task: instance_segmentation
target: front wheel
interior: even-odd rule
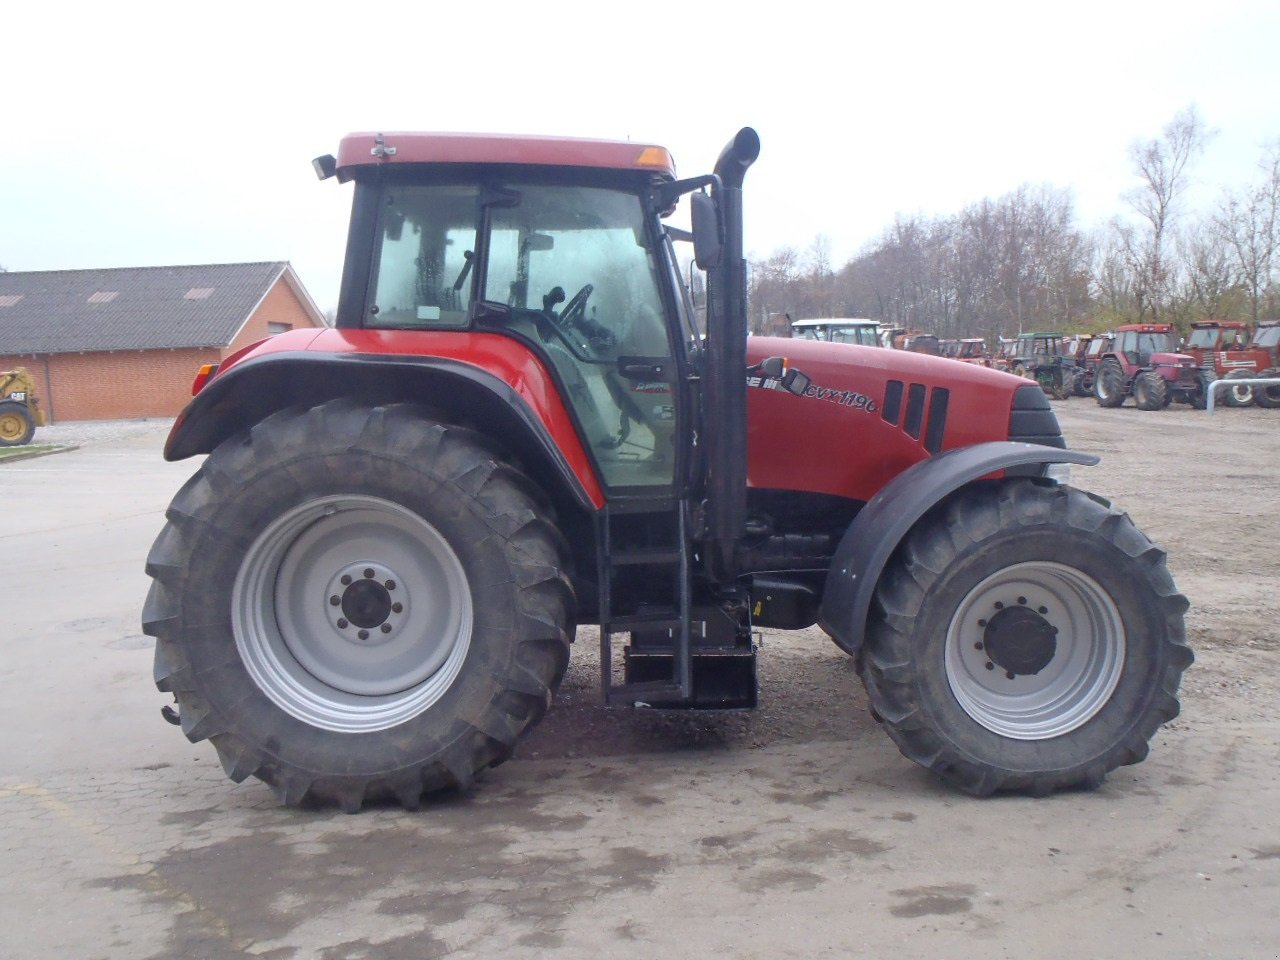
[[[1099,406],[1110,408],[1120,407],[1124,403],[1125,393],[1125,377],[1124,373],[1118,364],[1113,362],[1104,362],[1095,376],[1094,385],[1095,398]]]
[[[286,805],[335,803],[352,812],[370,798],[393,797],[411,808],[429,791],[468,785],[478,771],[509,758],[519,737],[542,717],[564,672],[573,625],[573,596],[565,571],[565,546],[524,477],[506,464],[476,434],[431,420],[411,406],[368,408],[341,401],[279,413],[220,445],[174,499],[146,567],[154,580],[144,613],[144,630],[156,638],[155,681],[178,700],[183,730],[192,742],[210,738],[232,780],[255,776],[272,786]]]
[[[1162,409],[1170,403],[1170,397],[1168,387],[1168,381],[1156,371],[1143,371],[1134,381],[1133,393],[1135,404],[1140,410],[1151,411]]]
[[[1164,554],[1122,515],[1075,489],[1028,480],[974,486],[931,515],[909,535],[880,579],[861,672],[873,709],[904,754],[970,794],[986,795],[999,790],[1022,790],[1038,795],[1075,786],[1096,786],[1116,767],[1143,759],[1156,729],[1179,713],[1176,694],[1182,673],[1194,658],[1185,642],[1183,615],[1187,607],[1165,567]]]
[[[34,434],[35,426],[34,419],[26,406],[15,401],[0,402],[0,447],[25,445],[30,442]]]

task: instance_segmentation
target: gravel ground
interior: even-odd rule
[[[261,782],[230,783],[208,743],[192,744],[160,718],[150,639],[139,632],[146,554],[163,524],[163,509],[197,462],[164,463],[160,454],[168,420],[57,425],[57,439],[82,449],[5,466],[0,477],[14,509],[0,510],[0,541],[9,556],[4,654],[0,663],[0,959],[398,960],[442,957],[569,960],[668,955],[764,960],[867,957],[974,960],[1124,956],[1136,960],[1275,960],[1280,939],[1280,581],[1273,494],[1280,455],[1280,411],[1224,410],[1211,418],[1181,406],[1147,414],[1077,399],[1054,405],[1072,447],[1103,454],[1102,464],[1075,472],[1077,484],[1112,498],[1169,551],[1169,566],[1192,604],[1186,626],[1197,657],[1182,686],[1183,714],[1156,734],[1148,760],[1116,771],[1098,791],[978,801],[959,795],[901,757],[871,717],[850,661],[818,631],[763,631],[760,710],[750,714],[694,715],[604,709],[600,704],[593,629],[580,631],[569,673],[545,722],[470,795],[436,797],[417,813],[374,804],[361,815],[282,809]]]
[[[174,418],[151,418],[145,419],[86,421],[72,421],[60,422],[38,428],[34,443],[72,445],[81,447],[98,444],[134,441],[149,441],[166,436],[174,421]]]

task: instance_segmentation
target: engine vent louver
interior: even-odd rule
[[[904,385],[901,381],[891,380],[886,385],[885,399],[882,410],[882,417],[885,422],[895,425],[899,422]]]
[[[931,454],[941,451],[944,436],[949,398],[949,390],[942,388],[934,388],[930,394],[927,428],[924,440],[925,449]]]
[[[918,383],[908,384],[895,380],[889,380],[886,385],[885,396],[882,408],[882,418],[885,422],[896,426],[900,423],[903,431],[915,440],[920,440],[923,434],[923,445],[930,454],[939,452],[943,447],[949,401],[949,390],[942,388],[929,389],[926,385]]]
[[[922,431],[925,408],[925,399],[926,389],[923,384],[911,384],[908,390],[906,413],[903,428],[906,433],[914,439],[919,439]]]

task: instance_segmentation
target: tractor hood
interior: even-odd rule
[[[1195,366],[1196,362],[1194,357],[1184,354],[1165,352],[1157,352],[1150,355],[1150,364],[1153,366],[1171,366],[1175,367],[1188,366]]]
[[[748,364],[757,364],[769,357],[784,357],[790,369],[802,372],[810,381],[801,396],[787,391],[779,380],[748,375],[748,483],[753,488],[798,490],[835,495],[863,501],[908,467],[941,451],[983,442],[1008,440],[1014,395],[1029,384],[1024,378],[950,359],[891,349],[770,337],[750,337],[747,342]]]

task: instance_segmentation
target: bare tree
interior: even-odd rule
[[[1268,146],[1260,165],[1262,176],[1256,185],[1240,193],[1227,193],[1211,220],[1212,231],[1216,239],[1230,251],[1241,284],[1248,299],[1250,318],[1255,324],[1262,317],[1265,299],[1274,286],[1280,263],[1280,140]]]
[[[1159,138],[1134,143],[1129,150],[1130,158],[1141,184],[1126,196],[1129,205],[1145,222],[1143,231],[1129,234],[1126,253],[1136,273],[1135,292],[1139,316],[1158,320],[1170,294],[1174,262],[1168,251],[1171,231],[1178,213],[1178,202],[1188,185],[1188,166],[1203,149],[1211,134],[1205,127],[1196,107],[1192,104],[1179,112],[1164,128]]]

